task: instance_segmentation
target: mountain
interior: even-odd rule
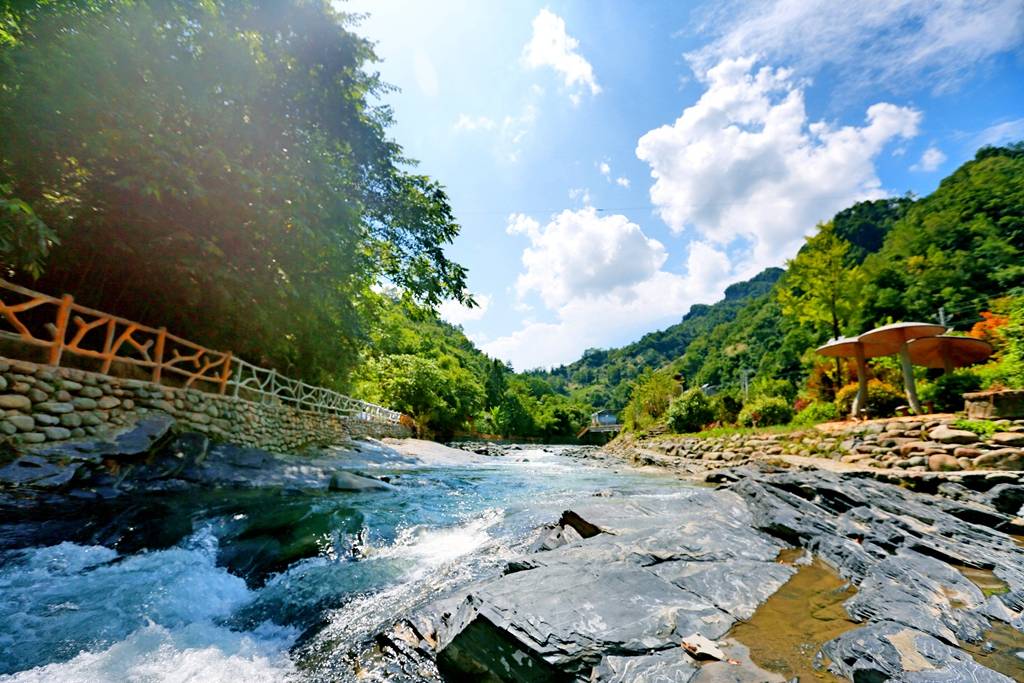
[[[623,347],[614,349],[588,349],[578,361],[546,371],[531,371],[525,374],[544,379],[558,391],[570,394],[586,403],[619,411],[628,401],[632,383],[645,369],[656,369],[680,359],[694,341],[707,337],[718,327],[733,320],[739,312],[753,303],[763,301],[784,272],[781,268],[769,268],[749,280],[731,285],[725,290],[724,299],[714,304],[694,304],[679,322],[663,330],[646,334],[639,340]]]

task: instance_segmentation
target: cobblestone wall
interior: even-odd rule
[[[139,416],[151,411],[162,411],[172,415],[182,429],[201,432],[215,439],[282,452],[292,452],[308,446],[330,445],[349,437],[409,436],[409,430],[402,425],[385,424],[303,410],[279,403],[259,403],[187,389],[171,388],[140,380],[119,378],[68,368],[44,366],[0,357],[0,436],[20,448],[43,443],[103,435],[133,422]]]

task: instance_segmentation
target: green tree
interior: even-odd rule
[[[0,19],[0,267],[18,281],[54,294],[70,292],[82,303],[175,332],[313,381],[343,387],[368,327],[366,300],[370,285],[383,278],[397,285],[409,298],[433,305],[447,298],[466,299],[464,269],[446,258],[443,249],[459,231],[443,189],[432,179],[413,173],[399,145],[386,136],[393,115],[379,100],[389,89],[375,72],[372,45],[352,31],[353,19],[324,0],[84,0],[64,2],[5,3]]]
[[[776,292],[783,314],[802,324],[808,325],[816,332],[825,332],[833,338],[839,338],[859,311],[860,293],[864,283],[864,276],[859,266],[850,266],[851,244],[837,235],[833,222],[820,224],[817,233],[807,239],[805,245],[794,259],[787,262],[787,271]],[[842,368],[840,359],[836,358],[836,385],[841,384]]]

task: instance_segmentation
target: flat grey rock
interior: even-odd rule
[[[674,648],[654,654],[630,657],[620,656],[607,656],[592,670],[590,679],[591,683],[688,683],[698,674],[698,667],[682,648]]]
[[[924,633],[893,622],[880,622],[850,631],[825,644],[822,649],[832,663],[830,670],[853,681],[882,681],[893,680],[910,683],[1012,683],[1012,679],[979,664],[967,653]]]
[[[721,609],[738,619],[747,620],[766,599],[780,588],[796,571],[793,567],[779,563],[744,560],[698,562],[684,561],[660,563],[651,568],[654,573],[676,585],[708,599]]]
[[[554,565],[508,575],[474,591],[459,608],[466,615],[456,620],[468,624],[441,652],[438,659],[455,668],[460,662],[475,661],[493,672],[513,671],[519,660],[536,659],[558,671],[578,674],[599,662],[604,654],[637,655],[679,646],[682,637],[696,631],[712,639],[723,636],[735,620],[707,600],[671,584],[650,571],[626,562],[602,566]],[[496,657],[493,643],[513,644],[512,651]],[[468,675],[470,668],[464,665],[459,670]],[[502,680],[517,680],[514,676]]]

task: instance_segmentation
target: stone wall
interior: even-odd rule
[[[166,387],[142,380],[118,378],[102,374],[0,358],[0,436],[20,450],[39,444],[72,439],[99,437],[131,424],[139,417],[151,411],[161,411],[172,415],[181,429],[201,432],[214,439],[281,452],[293,452],[309,446],[325,446],[352,437],[410,436],[408,428],[400,425],[379,423],[299,409],[276,402],[260,403],[188,389]]]

